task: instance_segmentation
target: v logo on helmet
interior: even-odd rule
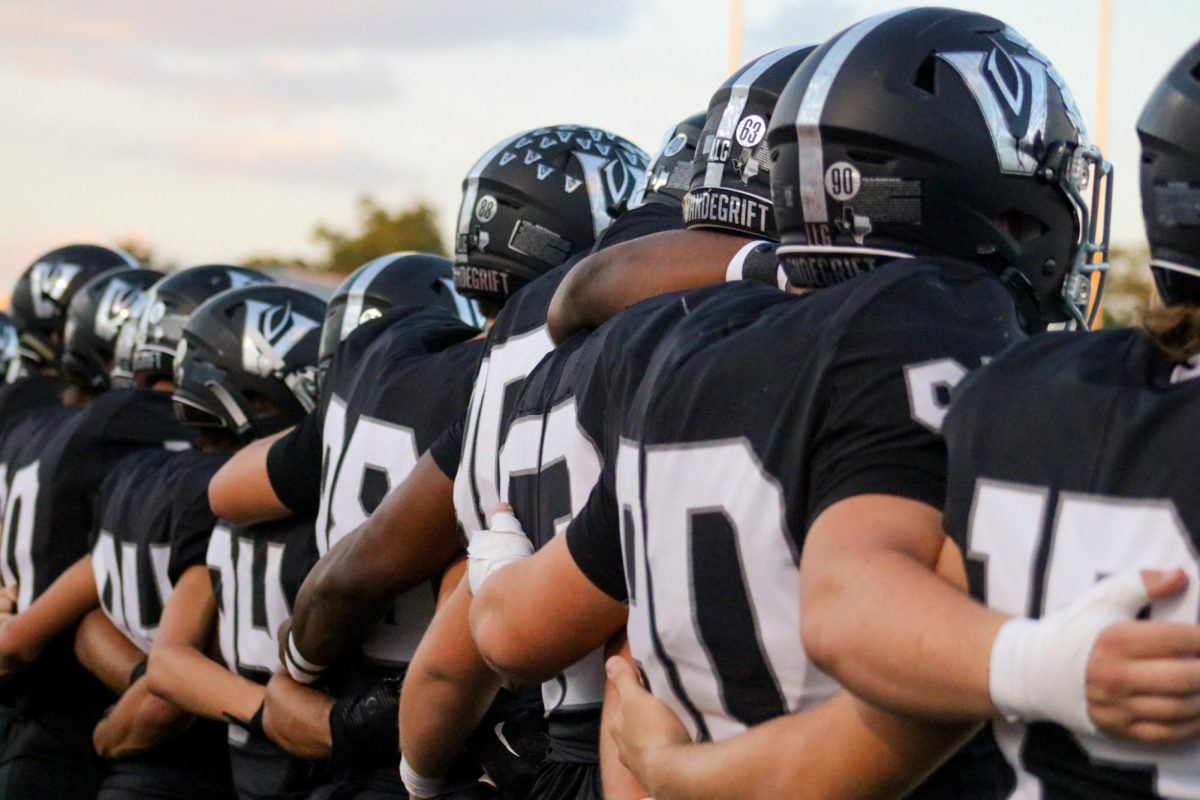
[[[94,323],[96,333],[102,338],[109,341],[115,340],[119,328],[124,321],[130,318],[141,305],[145,295],[137,288],[121,280],[113,279],[107,287],[97,307]]]
[[[248,372],[265,377],[285,366],[284,358],[309,331],[320,327],[320,322],[297,313],[289,302],[282,305],[274,305],[259,301],[247,300],[244,332],[242,341],[243,357],[243,366]]]
[[[1030,55],[1012,55],[1004,48],[997,44],[987,52],[943,52],[937,56],[953,67],[975,99],[992,139],[1001,172],[1008,174],[1032,175],[1039,165],[1033,149],[1045,133],[1048,112],[1047,71],[1044,62]]]
[[[33,266],[30,277],[31,290],[36,316],[41,319],[53,317],[57,308],[56,304],[62,300],[71,281],[82,270],[77,264],[61,263],[56,265],[46,262],[39,262]]]

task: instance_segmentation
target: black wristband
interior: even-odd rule
[[[770,243],[763,243],[748,252],[744,258],[742,268],[743,279],[759,282],[775,287],[779,286],[779,269],[775,245]]]
[[[267,739],[263,725],[263,720],[265,705],[265,697],[263,701],[259,706],[252,717],[248,720],[243,720],[228,712],[223,712],[223,717],[229,722],[238,725],[252,735],[262,739]]]
[[[136,664],[132,669],[129,676],[128,685],[131,686],[134,684],[145,675],[148,667],[148,659],[143,659]]]
[[[400,756],[398,741],[399,679],[389,678],[376,684],[365,693],[339,698],[329,712],[331,746],[330,761],[334,768],[372,768],[382,766],[394,766]]]

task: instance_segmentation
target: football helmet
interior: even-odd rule
[[[782,242],[777,254],[793,283],[814,288],[847,279],[894,259],[915,256],[948,257],[977,264],[997,274],[1012,293],[1025,324],[1032,329],[1070,321],[1087,326],[1098,305],[1092,295],[1092,273],[1106,271],[1112,168],[1088,141],[1083,120],[1065,82],[1047,59],[1004,22],[980,14],[940,8],[894,10],[859,22],[827,41],[795,73],[781,96],[768,135],[773,160],[772,187]]]
[[[576,125],[557,125],[530,130],[502,140],[479,159],[465,177],[456,240],[455,285],[462,294],[500,305],[523,285],[592,246],[597,236],[625,209],[648,163],[647,154],[625,139],[602,129]]]
[[[272,279],[257,270],[218,264],[209,264],[190,268],[171,274],[151,287],[144,311],[138,320],[132,351],[132,369],[139,383],[149,386],[158,379],[173,380],[173,358],[188,316],[204,301],[227,289],[262,283],[271,283]]]
[[[16,327],[9,315],[0,312],[0,378],[6,383],[11,383],[23,377],[25,373],[20,355],[19,335]]]
[[[1165,304],[1200,305],[1200,42],[1196,42],[1173,66],[1157,87],[1141,113],[1137,127],[1142,149],[1140,177],[1143,216],[1151,253],[1151,267],[1159,294]]]
[[[675,124],[667,132],[655,157],[639,182],[629,203],[629,208],[636,208],[648,202],[655,202],[675,206],[680,206],[691,183],[693,172],[693,160],[706,117],[705,112],[699,112]]]
[[[770,176],[773,169],[767,143],[767,131],[777,100],[789,79],[806,57],[817,48],[813,45],[801,45],[771,51],[749,62],[732,75],[712,96],[694,160],[691,183],[683,202],[684,227],[721,230],[755,238],[775,240],[777,235],[771,204]]]
[[[388,308],[404,306],[437,306],[454,313],[467,324],[478,327],[480,323],[475,304],[458,294],[453,285],[453,263],[446,258],[432,254],[412,252],[397,252],[373,259],[357,269],[337,287],[327,304],[320,346],[319,364],[323,373],[340,342],[362,323],[381,316]]]
[[[13,291],[11,302],[11,316],[18,329],[21,355],[28,365],[35,367],[56,365],[61,357],[63,328],[65,324],[67,307],[76,291],[92,277],[113,268],[137,268],[141,266],[133,257],[121,250],[97,245],[76,244],[59,248],[42,255],[22,273]]]
[[[62,364],[66,378],[69,382],[91,393],[97,393],[110,388],[116,341],[120,330],[131,319],[137,318],[145,307],[147,296],[146,291],[164,275],[156,270],[117,268],[100,274],[81,286],[72,298],[68,308],[65,326]]]
[[[325,303],[314,295],[291,287],[267,284],[227,290],[205,301],[188,316],[174,359],[175,389],[173,397],[177,419],[196,429],[223,429],[235,435],[242,443],[274,433],[294,424],[315,407],[317,394],[316,367]]]

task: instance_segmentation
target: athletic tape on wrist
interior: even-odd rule
[[[468,580],[472,594],[477,593],[489,577],[500,569],[533,554],[533,545],[524,532],[519,520],[510,512],[496,512],[491,519],[491,529],[478,532],[472,536],[468,548]]]
[[[421,798],[432,798],[444,792],[448,786],[445,778],[432,778],[423,776],[416,772],[402,755],[400,762],[399,769],[402,781],[410,795]]]
[[[284,654],[284,664],[290,676],[297,682],[307,685],[313,683],[319,679],[327,668],[327,666],[317,664],[307,660],[299,652],[294,640],[293,632],[289,631]]]

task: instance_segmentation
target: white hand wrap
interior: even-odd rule
[[[402,755],[399,767],[400,776],[409,794],[415,798],[433,798],[446,791],[448,787],[447,781],[443,778],[431,778],[423,776],[416,772]]]
[[[293,633],[289,631],[284,652],[284,664],[290,676],[299,683],[306,685],[313,683],[319,679],[328,667],[309,661],[302,656],[296,646]]]
[[[989,688],[993,704],[1009,721],[1051,720],[1079,733],[1094,734],[1097,729],[1089,717],[1086,690],[1087,667],[1095,643],[1105,628],[1117,622],[1132,620],[1150,601],[1139,572],[1133,571],[1112,576],[1102,580],[1072,604],[1038,620],[1015,618],[1005,622],[994,641],[990,657]]]
[[[468,579],[472,594],[477,594],[484,583],[494,572],[510,564],[528,557],[533,553],[533,545],[524,532],[519,520],[510,512],[498,511],[491,516],[490,529],[476,532],[471,538],[468,548]]]

